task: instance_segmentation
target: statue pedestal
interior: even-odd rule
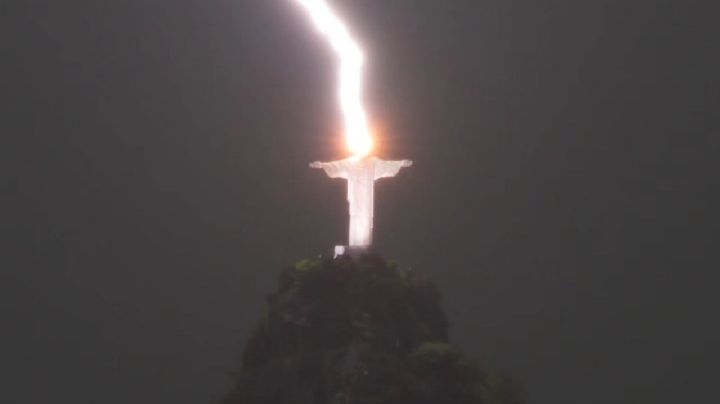
[[[356,246],[336,245],[334,252],[334,258],[336,258],[343,255],[347,255],[356,258],[363,254],[367,254],[370,250],[370,246]]]

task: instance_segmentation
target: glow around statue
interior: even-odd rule
[[[379,179],[395,177],[401,169],[413,165],[411,160],[387,161],[371,156],[359,158],[352,158],[331,162],[314,162],[309,165],[313,168],[323,168],[330,178],[342,178],[347,180],[349,212],[350,219],[349,228],[349,248],[354,249],[367,249],[372,243],[372,237],[374,206],[374,182]]]

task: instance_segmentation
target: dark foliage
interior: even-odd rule
[[[376,255],[365,255],[356,260],[346,256],[336,259],[304,260],[282,272],[278,291],[269,297],[269,311],[257,326],[247,342],[235,389],[224,401],[228,404],[521,404],[524,396],[509,379],[481,371],[475,363],[448,345],[448,324],[440,303],[440,296],[434,284],[410,272],[403,271]]]

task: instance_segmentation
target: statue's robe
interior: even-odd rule
[[[312,162],[311,167],[324,169],[330,178],[342,178],[348,180],[348,199],[350,219],[349,232],[349,247],[369,247],[372,243],[372,237],[374,202],[374,183],[377,179],[395,177],[401,168],[411,166],[412,162],[408,160],[387,161],[374,157],[367,157],[359,159],[352,158],[333,162]]]

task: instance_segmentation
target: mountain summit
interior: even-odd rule
[[[278,291],[268,298],[269,308],[247,341],[235,387],[225,400],[225,404],[518,404],[523,402],[522,394],[510,380],[481,370],[476,363],[448,344],[448,322],[440,304],[440,294],[433,283],[374,254],[368,254],[355,259],[345,255],[334,259],[303,260],[284,270],[280,277]]]

